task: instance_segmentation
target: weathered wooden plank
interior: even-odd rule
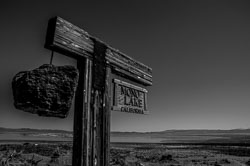
[[[152,85],[152,81],[145,79],[144,79],[133,73],[126,70],[124,70],[120,68],[113,66],[111,66],[112,72],[113,73],[120,76],[136,82],[139,82],[141,84],[146,85],[144,86]]]
[[[92,81],[92,86],[91,90],[92,94],[91,101],[90,106],[91,104],[91,112],[93,112],[93,161],[95,166],[102,166],[107,165],[106,160],[107,162],[105,151],[106,153],[105,141],[106,135],[104,135],[104,131],[106,130],[105,126],[106,120],[105,97],[106,87],[106,63],[105,58],[106,54],[106,45],[95,40],[94,43],[94,52],[92,60],[93,61],[92,76],[93,74]]]
[[[46,41],[45,43],[45,47],[49,49],[59,51],[57,52],[65,53],[69,56],[72,56],[73,53],[75,57],[81,56],[79,57],[85,57],[92,58],[92,54],[94,50],[94,44],[87,32],[74,25],[63,19],[59,17],[54,17],[56,18],[52,18],[49,22],[47,33]]]
[[[90,35],[85,31],[78,27],[59,17],[50,20],[48,28],[46,41],[45,46],[46,48],[60,52],[66,55],[71,56],[75,58],[84,57],[91,59],[93,58],[94,50],[94,42],[97,41],[101,43],[107,47],[106,54],[106,62],[112,67],[116,69],[116,71],[121,72],[123,75],[128,76],[128,79],[132,79],[142,83],[145,85],[152,85],[152,69],[144,64],[139,62],[117,50],[97,38]]]
[[[90,99],[92,75],[91,74],[92,65],[90,60],[88,59],[84,59],[86,60],[79,60],[77,64],[77,65],[79,72],[79,80],[77,90],[75,96],[75,101],[74,122],[74,127],[73,148],[73,156],[72,165],[77,166],[89,166],[90,164],[89,160],[91,155],[89,149],[87,148],[91,147],[90,142],[90,123],[91,125],[90,118]]]
[[[104,121],[103,138],[103,142],[104,148],[103,146],[104,152],[104,166],[109,166],[110,150],[110,120],[111,112],[110,114],[111,106],[111,70],[108,66],[106,69],[106,70],[105,91],[104,96],[103,102],[104,100],[104,106],[103,104],[104,110],[104,116],[103,114]]]
[[[93,156],[94,162],[93,160],[94,166],[102,166],[101,163],[101,150],[100,146],[101,144],[100,135],[101,135],[100,131],[101,131],[100,129],[102,121],[102,119],[100,119],[101,108],[101,104],[100,97],[103,95],[97,90],[91,90],[95,93],[93,93],[92,102],[93,107],[92,111],[94,115],[94,121],[93,127],[94,125],[93,132]]]
[[[91,161],[93,157],[92,154],[92,149],[93,149],[91,145],[92,138],[91,133],[92,135],[92,126],[91,126],[93,119],[91,116],[91,112],[90,105],[91,97],[92,79],[92,72],[93,64],[91,60],[87,59],[86,60],[86,66],[89,68],[86,68],[85,75],[85,88],[84,86],[85,92],[87,94],[83,94],[86,96],[84,102],[86,106],[84,110],[85,111],[87,115],[85,117],[85,121],[86,131],[85,129],[86,135],[85,133],[87,142],[86,144],[86,148],[85,146],[87,153],[87,161],[88,161],[90,166],[91,166]]]
[[[107,55],[106,57],[109,62],[115,65],[127,70],[132,73],[137,74],[139,77],[141,74],[141,77],[146,79],[150,81],[152,81],[152,69],[141,63],[137,61],[136,61],[130,57],[118,51],[113,49],[114,48],[110,48],[108,49],[107,50]]]

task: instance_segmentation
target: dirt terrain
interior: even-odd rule
[[[204,146],[184,145],[171,145],[141,144],[137,145],[129,144],[128,145],[122,144],[115,144],[111,150],[111,165],[116,166],[120,165],[143,166],[246,166],[250,165],[249,147],[241,147],[219,146],[214,145],[212,146],[208,145]]]
[[[159,166],[250,166],[250,129],[236,129],[234,130],[168,130],[160,132],[147,132],[143,133],[135,132],[111,132],[110,166],[152,166],[150,165]],[[72,162],[72,146],[73,136],[71,131],[55,130],[20,129],[0,128],[0,166],[69,166]]]
[[[217,145],[194,145],[168,144],[126,143],[111,143],[110,158],[110,166],[250,166],[250,147],[245,146]],[[10,144],[0,144],[0,166],[67,166],[71,165],[72,151],[72,143],[14,143]]]

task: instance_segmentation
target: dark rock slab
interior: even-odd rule
[[[14,100],[14,106],[18,109],[35,114],[38,114],[39,116],[58,117],[63,118],[67,117],[69,111],[71,106],[73,97],[77,86],[79,74],[77,69],[73,66],[57,66],[46,64],[36,69],[29,71],[20,72],[16,74],[12,81],[12,85]]]

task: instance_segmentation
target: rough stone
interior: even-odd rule
[[[12,81],[12,87],[14,99],[14,104],[15,108],[41,116],[66,118],[71,106],[73,97],[77,86],[79,74],[77,69],[73,66],[57,66],[45,64],[38,68],[30,71],[18,72],[20,73],[16,74]]]

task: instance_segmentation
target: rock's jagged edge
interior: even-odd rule
[[[65,118],[67,116],[71,106],[73,97],[77,87],[78,82],[79,74],[78,70],[73,66],[56,66],[48,64],[44,64],[38,68],[30,71],[19,72],[19,73],[15,75],[12,81],[12,87],[14,99],[14,104],[15,108],[41,116]]]

